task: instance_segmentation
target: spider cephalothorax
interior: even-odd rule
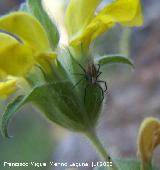
[[[95,64],[94,64],[90,62],[89,62],[86,67],[85,69],[80,63],[79,65],[82,70],[84,73],[79,74],[81,73],[79,73],[77,74],[82,76],[85,77],[81,79],[73,86],[77,86],[81,81],[85,79],[87,83],[85,87],[84,100],[84,104],[85,102],[85,100],[88,86],[90,85],[92,86],[96,86],[97,84],[98,89],[99,87],[102,93],[102,102],[104,98],[104,94],[107,90],[107,83],[105,81],[98,79],[99,77],[102,73],[100,70],[100,66],[98,63],[98,68],[96,68]],[[100,84],[101,83],[103,83],[105,87],[105,89],[102,88]]]

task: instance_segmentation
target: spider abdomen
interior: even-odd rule
[[[92,84],[96,84],[97,82],[97,72],[96,68],[94,64],[88,64],[86,71],[86,77],[87,81],[91,83]]]

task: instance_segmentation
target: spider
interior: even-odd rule
[[[101,103],[102,102],[104,98],[104,94],[107,90],[108,89],[107,87],[107,83],[104,81],[98,79],[99,77],[102,73],[100,70],[100,64],[98,64],[98,68],[96,68],[96,66],[92,63],[88,63],[87,68],[86,66],[86,70],[80,63],[79,65],[83,72],[84,72],[83,74],[77,73],[75,73],[75,74],[83,76],[85,78],[80,79],[74,86],[75,87],[83,80],[85,79],[88,83],[85,88],[84,97],[84,102],[85,104],[85,100],[88,86],[89,85],[95,86],[96,85],[100,88],[102,95],[102,99]],[[105,87],[105,89],[102,88],[99,83],[103,83]]]

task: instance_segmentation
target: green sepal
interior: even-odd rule
[[[104,56],[103,56],[95,58],[95,63],[102,65],[112,64],[116,63],[120,64],[118,63],[123,64],[127,64],[134,68],[134,65],[132,61],[130,61],[132,60],[124,56],[120,55],[106,55]]]
[[[10,119],[13,117],[14,113],[15,113],[23,106],[26,101],[26,97],[22,95],[21,95],[17,97],[14,100],[8,104],[4,113],[2,116],[1,121],[1,132],[3,137],[10,138],[10,136],[8,134],[7,129]]]
[[[101,112],[102,104],[104,99],[105,93],[101,90],[103,90],[98,83],[94,85],[93,85],[89,83],[84,82],[84,83],[81,88],[82,94],[83,94],[81,98],[84,100],[82,101],[85,107],[85,109],[88,115],[87,114],[88,119],[88,123],[89,122],[94,126],[95,126],[98,120],[99,116]]]
[[[32,13],[39,21],[43,26],[47,33],[51,48],[54,50],[57,46],[59,41],[59,33],[56,25],[55,24],[48,15],[43,8],[42,4],[42,0],[27,0],[27,3]]]
[[[8,124],[15,112],[16,112],[26,103],[31,102],[50,120],[62,126],[63,127],[68,129],[72,131],[76,131],[81,132],[85,131],[92,126],[91,124],[92,120],[89,119],[90,117],[88,112],[87,114],[83,104],[80,100],[82,100],[77,96],[76,92],[73,88],[73,84],[69,81],[61,81],[63,82],[58,82],[47,84],[41,85],[34,88],[28,95],[24,96],[18,96],[15,100],[8,104],[8,105],[2,117],[1,128],[2,133],[4,137],[9,137],[7,130]],[[91,114],[93,114],[93,112],[90,113]]]
[[[87,124],[91,124],[93,127],[97,125],[96,124],[100,114],[103,102],[103,94],[105,97],[105,93],[101,91],[104,90],[103,84],[92,84],[86,80],[85,75],[85,74],[79,64],[81,64],[80,61],[75,60],[71,53],[68,48],[68,50],[61,50],[61,52],[58,59],[59,59],[73,84],[73,88],[72,91],[76,91],[77,95],[78,94],[81,104],[82,108],[85,110],[86,114],[85,119],[89,119],[87,120],[86,121]],[[82,74],[83,75],[78,75],[78,74]],[[102,89],[101,87],[102,85]]]
[[[41,110],[45,115],[48,119],[64,127],[74,131],[83,131],[84,129],[82,117],[80,111],[78,103],[76,97],[73,92],[69,94],[67,93],[70,92],[72,87],[70,83],[71,82],[56,82],[58,83],[47,84],[41,85],[34,88],[28,95],[24,96],[18,96],[15,100],[8,104],[8,105],[2,117],[1,126],[1,130],[4,137],[9,137],[7,130],[8,124],[15,112],[17,112],[25,103],[30,102],[31,102]]]
[[[31,96],[31,99],[38,108],[44,113],[47,118],[56,123],[64,127],[73,131],[82,131],[86,128],[84,126],[82,113],[80,105],[76,95],[75,94],[73,90],[73,87],[70,81],[63,81],[61,82],[57,82],[37,87],[34,91]]]
[[[117,170],[141,170],[141,162],[136,160],[131,160],[119,159],[114,161],[117,167]],[[99,167],[101,166],[97,167],[95,167],[94,170],[111,170],[111,167],[108,167],[106,166],[107,167],[103,166]],[[149,170],[158,170],[158,167],[154,166]]]

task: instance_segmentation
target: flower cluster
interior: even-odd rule
[[[143,19],[139,0],[117,0],[112,2],[96,13],[97,8],[101,2],[100,0],[71,0],[67,8],[65,16],[66,29],[67,29],[69,40],[68,51],[58,47],[58,32],[56,27],[47,14],[43,9],[41,1],[35,0],[28,0],[25,5],[25,11],[12,12],[0,18],[0,70],[1,74],[0,93],[1,97],[6,97],[16,92],[16,90],[21,89],[20,93],[25,96],[28,96],[27,103],[28,100],[38,106],[45,114],[49,119],[63,126],[72,130],[85,131],[95,126],[101,109],[101,102],[103,99],[103,89],[101,88],[97,79],[101,74],[96,67],[89,48],[92,41],[94,40],[103,33],[107,31],[117,23],[119,23],[125,26],[139,26],[143,24]],[[77,72],[84,77],[83,83],[73,88],[74,85],[79,78],[73,74]],[[86,92],[86,88],[88,88],[87,95],[85,93],[86,102],[84,102],[84,87]],[[47,105],[42,98],[46,99],[50,105]],[[42,91],[37,95],[38,88]],[[105,58],[106,64],[108,58]],[[57,39],[55,44],[54,38]],[[128,60],[123,58],[122,61]],[[112,57],[110,61],[112,64]],[[94,89],[92,85],[95,85]]]
[[[140,26],[144,23],[141,9],[140,0],[115,0],[98,11],[98,7],[101,3],[101,0],[70,0],[65,13],[65,23],[68,36],[68,47],[62,47],[59,43],[59,33],[57,28],[43,8],[41,0],[27,0],[19,11],[10,13],[0,18],[0,97],[4,99],[12,95],[16,98],[9,102],[3,115],[1,125],[2,134],[8,138],[7,126],[14,113],[18,110],[26,103],[30,102],[40,110],[49,120],[58,124],[70,130],[84,133],[90,138],[100,151],[102,156],[106,160],[110,159],[95,136],[95,129],[101,110],[104,97],[104,93],[107,89],[106,82],[99,79],[102,72],[100,70],[100,64],[123,63],[133,65],[129,58],[121,56],[104,56],[97,59],[91,51],[90,46],[93,41],[102,34],[110,29],[118,23],[124,26]],[[106,88],[104,90],[99,83],[104,83]]]

